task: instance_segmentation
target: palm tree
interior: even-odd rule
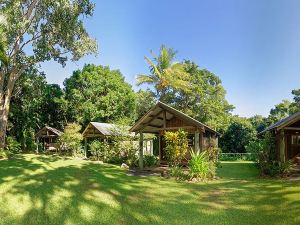
[[[176,89],[181,90],[187,89],[188,83],[187,79],[189,75],[185,72],[184,65],[185,64],[173,62],[177,53],[173,49],[165,47],[166,46],[162,45],[158,56],[155,56],[151,50],[152,57],[153,55],[153,60],[152,60],[145,56],[145,60],[149,65],[150,74],[145,75],[141,74],[137,76],[137,85],[146,84],[153,85],[156,91],[156,97],[161,101],[165,101],[167,96],[168,90],[172,89]]]

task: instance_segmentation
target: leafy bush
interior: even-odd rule
[[[129,167],[134,167],[138,166],[138,147],[134,144],[133,140],[130,139],[126,141],[121,141],[120,144],[115,147],[119,146],[119,154],[121,158],[121,162],[125,162]]]
[[[11,137],[7,137],[6,143],[6,147],[5,149],[9,155],[10,154],[13,155],[13,154],[17,154],[21,152],[21,145],[18,141],[17,142],[15,138]]]
[[[291,167],[291,162],[289,161],[283,163],[277,160],[276,157],[275,140],[274,136],[270,133],[266,133],[264,137],[264,138],[249,143],[249,144],[246,148],[248,152],[253,154],[255,162],[256,162],[258,167],[260,170],[261,174],[265,175],[272,176],[272,177],[280,175],[284,175],[288,173]]]
[[[9,158],[9,154],[6,152],[8,151],[6,151],[2,148],[0,148],[0,159],[4,159],[2,158],[6,159],[4,158]]]
[[[252,124],[246,118],[234,117],[233,117],[231,123],[228,128],[224,131],[223,135],[220,137],[219,141],[219,145],[221,148],[223,152],[230,153],[243,153],[246,151],[245,148],[249,143],[251,141],[255,140],[256,138],[256,131]]]
[[[94,156],[97,161],[102,160],[103,162],[107,162],[109,159],[110,146],[105,142],[97,141],[99,140],[95,140],[89,145],[91,153]]]
[[[207,151],[199,152],[191,151],[191,158],[188,163],[188,167],[190,171],[189,170],[190,176],[191,178],[195,178],[206,179],[212,178],[216,175],[215,174],[216,167],[214,162],[209,160],[209,155]]]
[[[211,146],[207,148],[206,151],[208,155],[208,159],[214,163],[218,163],[219,157],[219,155],[221,151],[220,149],[214,146]]]
[[[185,175],[182,169],[182,167],[178,166],[173,166],[175,167],[170,167],[169,171],[168,172],[171,177],[179,178],[180,179],[184,179],[185,177]]]
[[[177,166],[184,158],[188,150],[188,145],[187,132],[181,129],[177,130],[179,131],[173,132],[166,132],[164,136],[166,143],[165,152],[166,150],[166,155],[169,165],[173,166]]]
[[[71,154],[74,156],[83,156],[83,151],[81,143],[83,139],[83,137],[81,133],[80,134],[81,126],[75,123],[69,123],[65,128],[64,132],[60,137],[58,143],[59,141],[59,149],[61,153],[66,153]]]
[[[151,167],[157,165],[159,161],[157,157],[153,155],[144,155],[144,165],[147,167]]]

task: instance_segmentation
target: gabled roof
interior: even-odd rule
[[[130,130],[130,132],[137,132],[142,131],[145,133],[156,133],[162,126],[163,128],[163,122],[164,124],[162,117],[163,111],[166,111],[166,120],[170,120],[174,117],[176,117],[185,122],[195,127],[202,128],[211,132],[215,133],[219,135],[219,133],[215,131],[215,130],[204,124],[181,112],[159,101],[156,105],[149,110],[142,118],[138,120]]]
[[[296,112],[298,113],[295,113],[283,119],[268,127],[266,129],[259,133],[260,134],[262,134],[268,131],[270,131],[276,129],[280,129],[285,127],[297,121],[298,120],[300,120],[300,112]]]
[[[98,134],[105,136],[110,136],[117,135],[124,136],[124,134],[120,134],[123,132],[119,130],[121,129],[127,132],[129,128],[129,126],[123,126],[114,124],[106,123],[94,122],[90,122],[86,128],[83,132],[82,134],[85,135],[90,127],[95,128]],[[128,134],[125,135],[129,135],[129,132]]]
[[[63,134],[63,132],[55,128],[48,126],[46,126],[44,127],[37,132],[36,135],[36,136],[40,136],[41,135],[43,131],[48,130],[59,136]]]

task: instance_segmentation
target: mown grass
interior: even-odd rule
[[[260,179],[253,163],[237,162],[224,162],[218,172],[219,180],[211,182],[198,184],[183,182],[179,182],[158,177],[138,177],[130,176],[123,170],[116,166],[105,164],[97,164],[87,161],[49,156],[21,155],[17,159],[0,161],[0,224],[104,224],[189,224],[232,225],[263,224],[300,225],[300,183],[273,179]]]

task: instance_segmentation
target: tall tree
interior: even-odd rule
[[[268,120],[270,123],[271,124],[277,122],[282,119],[288,116],[292,113],[291,110],[291,102],[288,100],[283,100],[282,102],[276,105],[275,106],[275,107],[270,110],[270,114],[268,118]]]
[[[16,83],[12,96],[9,117],[8,130],[8,134],[15,137],[21,144],[23,149],[24,150],[29,148],[28,143],[34,142],[34,133],[43,126],[48,125],[60,129],[66,124],[66,107],[63,90],[57,85],[47,84],[47,82],[44,74],[38,71],[35,67],[32,67],[27,69],[20,77]]]
[[[69,121],[78,122],[85,127],[87,123],[92,121],[107,122],[114,122],[126,117],[134,119],[135,103],[135,95],[130,84],[125,82],[123,75],[117,70],[110,70],[109,67],[90,65],[85,65],[83,69],[75,71],[72,76],[64,81],[66,95],[66,99],[68,102]]]
[[[152,60],[148,57],[145,56],[145,59],[149,66],[150,74],[141,74],[137,76],[137,84],[139,85],[144,84],[148,84],[153,86],[156,92],[156,96],[159,100],[164,102],[166,101],[168,92],[172,89],[181,89],[186,90],[188,87],[188,74],[185,72],[184,67],[181,63],[174,62],[175,57],[177,52],[170,48],[168,48],[162,45],[159,52],[158,56],[154,55],[152,51],[151,52],[153,58]]]
[[[0,68],[0,148],[4,148],[10,102],[15,84],[25,69],[40,62],[47,61],[53,59],[64,66],[69,57],[73,60],[77,60],[88,53],[96,52],[96,45],[95,41],[91,39],[84,28],[83,21],[84,16],[92,16],[94,5],[88,0],[81,1],[77,0],[49,0],[45,1],[37,0],[8,0],[0,2],[0,17],[2,21],[1,28],[4,35],[5,47],[5,54],[9,59],[9,64],[1,63]]]
[[[188,90],[173,90],[173,97],[168,100],[170,100],[169,104],[173,104],[175,108],[176,108],[186,113],[202,122],[207,124],[214,128],[221,129],[225,129],[229,125],[230,119],[231,114],[229,113],[235,108],[228,103],[225,97],[226,92],[219,77],[209,71],[205,69],[201,69],[194,63],[190,61],[184,61],[183,63],[185,70],[189,75],[189,81]]]
[[[135,120],[137,120],[141,118],[146,113],[156,104],[156,100],[154,95],[152,91],[148,90],[139,90],[136,94],[136,116]]]
[[[265,129],[266,127],[270,125],[270,124],[267,118],[264,117],[260,115],[257,115],[250,117],[249,120],[253,127],[256,129],[257,133],[259,133]]]
[[[254,128],[248,119],[235,116],[237,117],[232,117],[232,121],[229,126],[221,137],[219,143],[220,146],[223,152],[240,153],[245,153],[246,151],[245,147],[252,141],[255,140],[256,136],[256,132]]]
[[[22,74],[16,83],[11,100],[10,113],[9,111],[8,133],[10,136],[14,136],[16,140],[20,142],[23,150],[30,148],[30,144],[34,143],[34,136],[35,132],[42,124],[43,117],[44,115],[41,111],[44,98],[44,94],[47,83],[44,75],[38,71],[35,67],[30,67]]]

